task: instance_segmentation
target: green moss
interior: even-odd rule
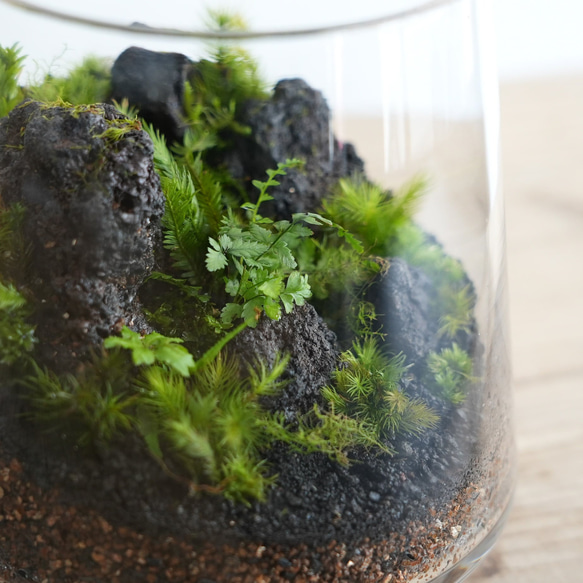
[[[358,176],[340,179],[337,189],[325,201],[323,206],[326,215],[360,238],[367,253],[371,255],[389,256],[394,254],[391,248],[398,231],[405,225],[409,224],[421,198],[426,190],[427,182],[422,176],[409,181],[400,191],[393,193]]]
[[[5,285],[0,282],[0,373],[3,366],[11,366],[23,361],[27,354],[31,352],[36,341],[34,334],[34,327],[27,323],[28,312],[25,298],[11,285]]]
[[[13,108],[25,97],[22,88],[17,84],[22,71],[25,58],[21,53],[22,49],[16,44],[11,47],[4,47],[0,46],[0,118],[8,115]]]
[[[65,102],[75,105],[86,105],[106,102],[109,98],[110,92],[110,75],[109,64],[106,60],[95,57],[86,57],[82,63],[71,70],[66,76],[58,77],[48,74],[44,78],[40,84],[26,88],[26,95],[35,100],[45,102],[53,102],[59,99]]]
[[[429,380],[429,385],[436,388],[436,392],[454,404],[458,404],[464,401],[470,387],[477,379],[472,376],[473,366],[472,360],[469,354],[463,350],[454,342],[451,347],[443,349],[439,353],[435,352],[430,353],[427,359],[427,365],[430,375]]]
[[[419,433],[436,425],[438,417],[429,407],[420,400],[411,398],[400,388],[400,382],[407,369],[404,354],[396,355],[390,358],[382,354],[377,337],[365,337],[364,340],[355,342],[351,350],[342,353],[339,366],[333,374],[333,384],[324,387],[323,394],[334,411],[339,412],[351,418],[360,420],[375,428],[377,440],[384,440],[402,432],[409,433]]]

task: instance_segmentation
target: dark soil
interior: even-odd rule
[[[47,438],[18,418],[19,404],[4,387],[0,401],[0,550],[0,573],[19,573],[28,580],[70,583],[74,581],[191,581],[199,583],[241,581],[410,581],[413,573],[426,571],[438,558],[446,561],[448,548],[454,548],[459,529],[469,533],[481,524],[475,504],[487,505],[494,492],[482,486],[489,481],[472,458],[467,436],[477,434],[464,408],[449,417],[448,430],[435,431],[414,442],[401,442],[397,458],[373,458],[343,470],[319,455],[301,456],[281,448],[270,452],[269,460],[280,476],[265,504],[237,505],[210,494],[194,494],[163,474],[157,464],[143,454],[143,449],[132,438],[106,454],[81,455],[64,435]]]

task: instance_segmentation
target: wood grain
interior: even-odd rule
[[[514,504],[506,529],[492,552],[469,579],[467,583],[574,583],[583,579],[583,183],[583,76],[548,79],[501,86],[503,167],[507,214],[507,229],[516,431],[519,456],[519,477]]]

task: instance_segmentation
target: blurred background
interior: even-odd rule
[[[503,181],[506,203],[510,306],[513,355],[516,432],[519,456],[519,477],[513,510],[498,545],[469,579],[470,583],[536,583],[546,581],[569,583],[581,580],[580,568],[583,560],[583,347],[583,119],[583,38],[579,30],[583,17],[583,3],[578,0],[494,0],[500,87]]]

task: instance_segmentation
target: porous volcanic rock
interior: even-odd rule
[[[388,270],[381,272],[368,290],[366,299],[374,304],[382,332],[386,334],[386,340],[391,352],[397,353],[402,352],[407,356],[407,361],[413,363],[424,360],[431,350],[436,350],[438,343],[438,322],[431,309],[436,299],[435,285],[423,271],[409,264],[402,259],[394,257],[389,259],[390,263]]]
[[[183,104],[184,84],[193,62],[181,53],[156,52],[133,46],[127,49],[118,56],[111,70],[112,98],[120,104],[124,98],[133,106],[138,108],[142,117],[161,131],[170,143],[183,140],[185,130]]]
[[[240,357],[242,362],[254,363],[258,359],[271,366],[278,355],[282,356],[289,355],[290,359],[283,378],[288,381],[280,395],[269,399],[270,407],[284,412],[288,421],[297,420],[297,415],[312,410],[314,404],[321,401],[321,387],[330,381],[330,376],[337,364],[336,336],[326,325],[311,305],[307,304],[301,306],[296,306],[291,314],[284,314],[278,322],[263,316],[255,329],[247,328],[235,338],[229,347]]]
[[[436,307],[439,303],[438,283],[424,271],[397,257],[390,257],[388,270],[380,272],[366,293],[365,299],[373,304],[378,317],[379,328],[386,336],[386,342],[390,352],[395,353],[404,352],[409,363],[413,363],[419,374],[423,371],[425,361],[430,352],[434,351],[438,352],[450,346],[453,340],[461,349],[473,355],[480,355],[483,349],[479,343],[475,318],[472,317],[468,327],[458,331],[454,338],[439,333],[440,323],[440,313]],[[462,285],[469,286],[469,295],[475,299],[474,286],[466,274]]]
[[[290,169],[284,177],[277,177],[281,184],[269,191],[274,198],[270,211],[280,218],[288,218],[292,213],[317,211],[323,198],[337,182],[339,178],[364,171],[364,164],[350,143],[341,144],[332,134],[330,126],[331,112],[321,92],[311,88],[303,79],[286,79],[277,83],[271,99],[251,101],[246,104],[241,115],[241,122],[251,128],[250,137],[237,137],[234,148],[227,153],[226,165],[234,176],[249,183],[251,179],[264,179],[266,169],[273,168],[291,158],[299,158],[305,161],[304,170]],[[254,187],[249,193],[256,197],[257,193]]]
[[[153,146],[147,134],[138,129],[128,131],[121,139],[114,141],[102,135],[115,121],[123,117],[113,106],[103,105],[75,108],[51,107],[27,101],[0,122],[0,195],[4,204],[19,203],[25,206],[24,236],[31,246],[26,287],[33,295],[35,310],[33,317],[38,339],[39,359],[57,370],[74,370],[76,359],[124,324],[138,328],[146,327],[136,295],[141,284],[155,266],[155,250],[161,245],[160,220],[164,210],[164,197],[153,164]]]

